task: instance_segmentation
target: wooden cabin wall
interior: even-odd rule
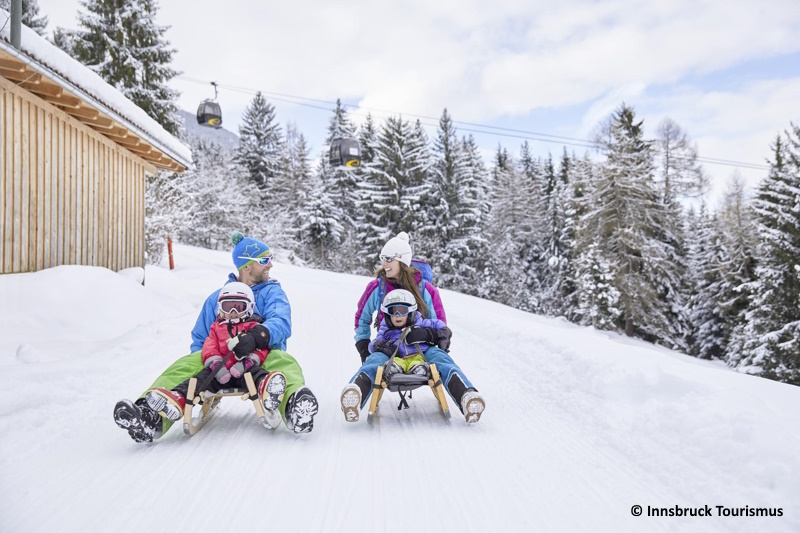
[[[94,265],[117,270],[144,265],[145,161],[51,104],[0,77],[0,273],[28,272],[65,264]]]

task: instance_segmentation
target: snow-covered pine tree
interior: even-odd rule
[[[455,239],[445,247],[445,252],[457,257],[462,257],[454,278],[451,283],[454,290],[473,295],[483,295],[484,274],[486,269],[489,244],[485,236],[488,224],[488,204],[490,180],[474,138],[470,135],[461,139],[461,155],[462,163],[458,165],[459,173],[456,178],[460,208],[456,218],[458,229]]]
[[[77,31],[59,30],[54,39],[56,44],[100,75],[103,79],[116,88],[175,136],[179,134],[181,121],[177,114],[176,102],[179,93],[168,86],[168,82],[179,73],[170,67],[174,51],[164,36],[169,27],[157,25],[155,19],[158,8],[156,0],[85,0],[80,3],[87,10],[78,14],[79,23],[82,29]]]
[[[569,179],[571,172],[571,162],[565,148],[558,173],[554,171],[551,155],[545,163],[544,230],[542,248],[542,308],[545,313],[554,316],[566,316],[571,306],[571,299],[575,289],[574,280],[574,265],[572,264],[573,230],[574,221],[571,206]]]
[[[690,258],[688,265],[701,275],[701,283],[695,285],[690,307],[692,312],[691,319],[694,333],[692,353],[702,358],[722,358],[728,353],[734,329],[741,330],[745,323],[745,316],[750,296],[747,287],[754,281],[755,253],[758,238],[755,230],[751,210],[746,202],[744,181],[737,173],[732,177],[725,195],[723,205],[715,217],[705,221],[706,228],[701,220],[692,234],[699,240],[692,255],[699,254],[700,260]]]
[[[360,248],[355,227],[355,207],[359,200],[358,179],[363,176],[353,169],[342,167],[329,167],[326,176],[331,198],[337,210],[343,215],[339,220],[342,226],[343,230],[337,254],[332,258],[333,262],[329,267],[337,271],[350,272],[358,272],[360,263],[357,253]],[[337,138],[356,138],[356,129],[349,117],[345,106],[337,98],[336,107],[329,122],[328,131],[322,156],[327,158],[331,142]]]
[[[596,229],[596,239],[601,248],[601,257],[612,269],[614,286],[620,293],[619,301],[626,335],[638,334],[649,340],[664,341],[669,328],[668,316],[659,296],[659,288],[654,281],[667,270],[664,263],[667,259],[666,245],[658,237],[658,230],[664,213],[653,180],[654,166],[650,143],[645,140],[641,121],[637,121],[632,107],[622,104],[611,116],[599,140],[605,149],[606,157],[589,203],[592,209],[586,216],[587,225]]]
[[[525,278],[530,294],[535,295],[536,304],[529,302],[527,309],[538,312],[546,312],[542,306],[542,284],[546,274],[545,240],[547,231],[546,226],[546,168],[547,162],[533,157],[529,144],[526,140],[521,146],[519,159],[517,163],[517,173],[522,181],[519,185],[520,198],[526,198],[525,203],[519,206],[521,219],[525,222],[530,239],[529,246],[524,256],[524,260],[528,267]],[[554,173],[551,160],[550,171]]]
[[[258,191],[251,183],[244,181],[240,184],[235,177],[230,157],[219,144],[205,140],[193,139],[192,143],[193,167],[189,169],[178,178],[183,198],[182,206],[184,214],[184,218],[177,235],[183,243],[210,249],[228,249],[232,231],[251,229],[252,224],[251,217],[258,211],[248,208],[253,205],[252,197],[258,195]]]
[[[286,130],[283,171],[275,177],[269,192],[269,204],[275,206],[280,206],[279,210],[286,216],[285,232],[287,239],[285,246],[293,250],[302,251],[302,237],[303,211],[309,200],[313,185],[310,158],[310,149],[304,135],[298,131],[294,125],[288,124]],[[270,209],[266,211],[276,211]]]
[[[430,259],[436,268],[438,285],[450,289],[476,294],[480,276],[485,260],[477,255],[484,253],[485,242],[481,229],[481,181],[485,181],[485,173],[473,139],[460,141],[450,116],[445,108],[440,119],[436,138],[433,145],[433,165],[428,175],[431,182],[431,202],[425,208],[430,220],[422,237],[432,245],[432,253]]]
[[[145,259],[147,264],[159,264],[163,256],[168,237],[177,235],[182,223],[186,221],[186,210],[188,204],[181,186],[180,175],[172,172],[160,171],[154,175],[146,174],[145,199]]]
[[[800,128],[792,125],[783,138],[778,137],[773,145],[773,158],[768,176],[759,188],[757,198],[753,201],[760,241],[758,251],[757,280],[750,285],[753,294],[747,315],[747,324],[743,329],[744,344],[741,356],[733,350],[730,357],[731,361],[760,372],[763,376],[794,384],[800,384],[800,276]]]
[[[655,183],[660,188],[661,220],[656,229],[656,236],[663,244],[663,250],[666,255],[654,271],[652,281],[658,289],[658,296],[668,320],[667,328],[660,333],[661,343],[667,346],[684,352],[688,350],[687,339],[691,332],[688,311],[688,302],[691,291],[686,267],[685,220],[683,206],[674,195],[674,189],[668,180]]]
[[[22,0],[22,13],[21,20],[24,25],[32,29],[41,36],[45,36],[48,20],[48,16],[39,16],[39,8],[37,0]],[[0,0],[0,8],[10,13],[11,5],[11,0]]]
[[[272,180],[283,171],[284,145],[280,124],[276,120],[275,108],[258,92],[245,111],[239,130],[239,144],[236,154],[236,162],[243,167],[252,181],[262,192],[266,192],[272,184]]]
[[[426,235],[431,235],[431,218],[429,211],[433,206],[438,204],[439,200],[434,194],[434,182],[431,171],[433,161],[427,135],[419,120],[416,120],[407,139],[405,156],[407,171],[400,182],[401,223],[403,227],[413,228],[411,234],[415,235],[414,253],[417,258],[430,259],[438,250],[438,242],[427,240]]]
[[[419,237],[427,242],[432,252],[428,259],[436,265],[438,284],[446,288],[453,288],[459,263],[464,259],[455,246],[446,251],[448,244],[453,243],[458,226],[456,218],[460,208],[457,177],[461,172],[459,166],[463,163],[460,150],[461,146],[451,118],[445,107],[440,118],[436,137],[433,142],[431,171],[428,175],[430,182],[430,193],[425,204],[420,206],[426,216],[425,225],[418,230]]]
[[[529,210],[533,200],[517,165],[506,149],[498,147],[492,172],[492,199],[488,235],[490,250],[486,281],[486,290],[490,299],[527,311],[537,310],[539,306],[537,280],[530,275],[529,253],[534,238]]]
[[[749,288],[756,280],[756,258],[758,243],[758,233],[753,211],[747,197],[744,180],[739,173],[735,172],[730,180],[718,218],[717,234],[722,250],[720,254],[721,261],[718,268],[722,277],[718,286],[713,288],[715,292],[714,299],[719,302],[723,317],[725,333],[725,343],[722,350],[727,353],[734,330],[746,322],[746,312],[750,304],[751,292]]]
[[[362,153],[362,164],[356,171],[359,177],[357,181],[359,192],[355,215],[355,237],[360,249],[356,255],[360,271],[371,274],[378,261],[378,255],[385,242],[394,235],[392,231],[394,226],[389,223],[391,212],[398,206],[399,194],[395,182],[389,179],[378,160],[379,140],[373,117],[369,114],[359,130],[358,138]]]
[[[595,228],[589,226],[586,216],[591,207],[589,203],[595,182],[595,167],[587,152],[582,158],[572,157],[570,184],[570,203],[568,211],[572,219],[569,229],[572,246],[571,255],[574,267],[575,293],[571,299],[572,303],[567,312],[567,317],[574,322],[582,324],[590,324],[598,321],[591,318],[596,314],[591,310],[594,300],[594,291],[598,284],[608,282],[599,278],[589,283],[599,270],[594,267],[599,259],[594,256],[598,254]],[[605,328],[609,329],[618,315],[609,316]]]
[[[723,278],[719,267],[724,260],[723,242],[717,230],[718,219],[709,217],[704,202],[697,214],[692,207],[687,216],[687,249],[685,266],[692,289],[687,308],[689,317],[690,333],[687,338],[689,353],[703,359],[722,358],[726,342],[724,316],[716,298],[718,285]]]
[[[302,257],[309,258],[312,265],[329,269],[329,264],[338,253],[345,228],[340,222],[342,215],[338,210],[332,197],[330,187],[327,181],[327,174],[330,170],[327,154],[323,154],[316,171],[312,184],[312,191],[302,213],[303,223],[301,227],[303,248]]]
[[[383,213],[375,227],[386,227],[388,236],[393,236],[401,231],[406,231],[411,237],[412,246],[416,256],[424,256],[427,252],[424,242],[415,236],[420,229],[420,203],[427,189],[426,174],[430,164],[426,138],[419,123],[413,127],[401,117],[389,117],[384,123],[379,134],[372,175],[370,182],[380,184],[381,203],[374,206]]]
[[[622,313],[619,307],[620,294],[614,285],[614,269],[601,251],[600,243],[591,241],[587,243],[580,251],[575,260],[577,305],[573,313],[574,320],[583,325],[590,325],[597,329],[612,330],[616,328]]]

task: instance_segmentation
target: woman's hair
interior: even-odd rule
[[[414,297],[417,303],[419,313],[424,318],[429,318],[429,311],[423,299],[416,282],[415,275],[420,271],[412,266],[407,266],[398,260],[399,272],[398,278],[393,280],[393,285],[397,288],[408,290]],[[375,277],[387,280],[386,273],[383,268],[377,268],[374,273]]]

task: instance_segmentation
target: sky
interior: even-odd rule
[[[624,102],[634,107],[651,138],[664,118],[675,120],[697,144],[700,157],[747,163],[739,166],[703,164],[712,181],[711,204],[717,203],[733,173],[738,171],[752,188],[766,175],[765,165],[774,136],[800,120],[800,0],[679,0],[643,2],[635,0],[576,0],[560,2],[459,0],[387,2],[272,2],[172,0],[160,3],[157,22],[170,27],[166,36],[176,50],[173,66],[183,73],[171,83],[181,94],[179,106],[192,112],[202,99],[215,96],[210,80],[222,84],[219,96],[225,128],[238,131],[241,114],[258,89],[274,104],[281,124],[293,123],[310,141],[316,156],[322,147],[332,104],[338,98],[348,105],[355,121],[361,121],[369,110],[378,120],[395,113],[424,122],[431,137],[444,107],[456,121],[529,132],[476,133],[487,128],[456,124],[462,134],[473,133],[488,163],[499,143],[515,154],[526,137],[536,155],[560,157],[564,146],[580,155],[597,124]],[[49,28],[77,28],[78,0],[39,0],[40,12],[49,16]]]

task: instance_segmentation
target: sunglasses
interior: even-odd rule
[[[400,254],[396,254],[392,256],[380,255],[379,258],[381,262],[391,263],[393,261],[398,260],[402,257],[401,256]]]
[[[229,300],[223,300],[219,302],[219,310],[225,314],[229,314],[235,312],[239,314],[245,313],[248,307],[249,302],[241,300],[235,300],[231,299]]]
[[[267,256],[255,258],[244,256],[238,256],[239,259],[245,259],[250,260],[259,264],[263,266],[269,264],[271,261],[271,256]]]
[[[387,308],[387,314],[392,317],[397,316],[407,316],[409,313],[409,306],[405,305],[392,305]]]

